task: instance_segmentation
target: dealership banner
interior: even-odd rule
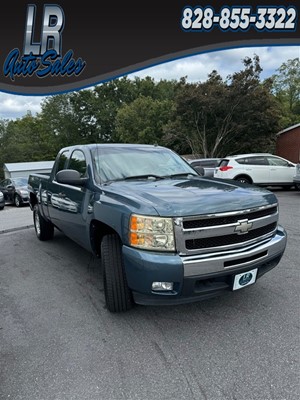
[[[151,1],[94,2],[87,0],[83,2],[65,1],[39,1],[31,2],[19,0],[15,2],[3,2],[1,12],[0,91],[17,94],[46,95],[80,89],[125,75],[145,68],[192,55],[223,49],[238,47],[274,45],[300,45],[299,10],[299,0],[283,1],[265,0],[247,2],[242,0],[234,2],[177,0]]]

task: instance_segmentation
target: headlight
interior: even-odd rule
[[[175,251],[174,237],[173,224],[172,218],[153,217],[138,215],[133,214],[130,219],[129,234],[129,242],[131,246],[149,250],[170,251]]]
[[[3,200],[4,196],[2,192],[0,192],[0,200]]]
[[[20,194],[23,196],[28,196],[28,194],[29,194],[27,190],[20,190]]]

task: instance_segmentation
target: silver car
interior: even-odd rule
[[[213,177],[215,168],[218,166],[221,160],[221,158],[202,158],[200,159],[192,159],[188,160],[188,161],[193,168],[197,167],[197,168],[201,167],[203,168],[203,172],[202,175],[210,177]]]
[[[3,209],[5,205],[5,201],[3,192],[1,190],[0,192],[0,210],[1,210]]]
[[[4,195],[5,203],[8,204],[15,204],[15,206],[19,207],[26,204],[29,205],[29,194],[27,184],[28,177],[15,177],[17,178],[6,179],[0,182],[0,191],[2,191]]]

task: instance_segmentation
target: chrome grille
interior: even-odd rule
[[[188,250],[195,249],[216,247],[223,246],[227,246],[229,245],[243,243],[255,238],[265,235],[274,231],[278,223],[273,223],[266,226],[256,229],[251,230],[248,234],[244,235],[233,234],[229,235],[222,236],[218,236],[207,238],[194,239],[186,241],[186,247]]]
[[[181,255],[201,254],[214,251],[232,250],[260,242],[272,236],[276,231],[278,219],[278,205],[274,205],[265,206],[234,212],[223,213],[180,218],[175,218],[174,222],[176,243],[177,249]],[[240,230],[241,224],[245,229]]]

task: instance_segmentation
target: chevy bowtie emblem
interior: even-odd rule
[[[252,227],[253,223],[248,221],[248,219],[243,219],[245,220],[240,220],[239,219],[238,224],[235,228],[235,232],[237,232],[239,234],[245,234],[249,232],[249,231]]]

